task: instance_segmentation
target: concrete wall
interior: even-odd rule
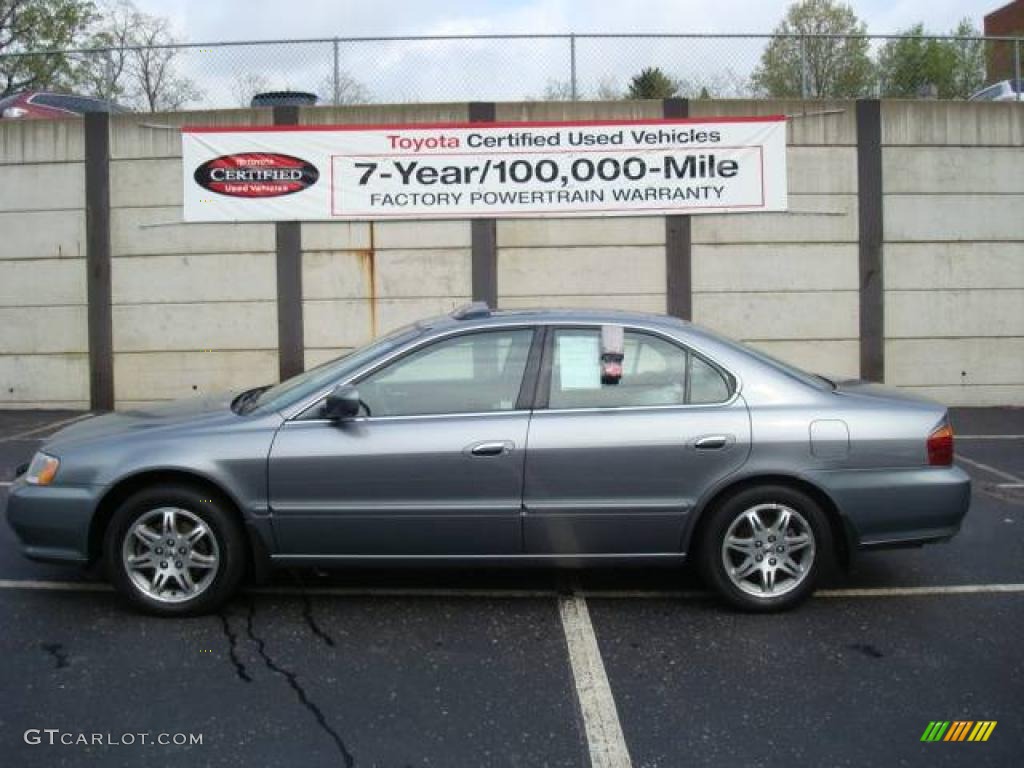
[[[270,122],[269,110],[239,110],[210,113],[163,114],[149,122],[129,113],[112,118],[110,152],[113,335],[115,395],[118,407],[218,391],[245,383],[277,380],[277,322],[274,224],[183,224],[180,124],[245,125]]]
[[[471,299],[471,264],[470,225],[468,221],[431,221],[423,222],[307,222],[302,224],[305,351],[307,369],[363,344],[378,335],[423,318],[448,312]],[[463,122],[469,118],[466,104],[391,107],[321,108],[301,111],[301,123],[356,124]]]
[[[1024,106],[1012,104],[892,102],[882,109],[886,381],[954,404],[1024,404]],[[112,285],[115,394],[118,407],[276,380],[278,373],[278,320],[274,224],[183,224],[179,125],[268,125],[273,118],[268,110],[113,116],[110,135]],[[691,117],[788,113],[789,213],[705,215],[692,217],[693,319],[812,370],[845,378],[859,374],[859,326],[857,129],[853,102],[690,102]],[[81,121],[0,122],[0,406],[85,407],[89,399],[86,318],[84,143]],[[313,366],[409,321],[447,311],[472,297],[471,224],[467,221],[438,222],[304,223],[301,228],[305,365]],[[667,309],[665,220],[660,217],[504,220],[497,222],[497,286],[500,307],[593,306],[660,312]],[[466,104],[302,109],[302,123],[403,123],[465,121]],[[497,120],[656,118],[662,114],[661,102],[498,104]]]
[[[883,150],[884,172],[886,381],[951,404],[1024,404],[1024,126],[1024,106],[1005,103],[894,103],[883,103]]]
[[[83,408],[88,406],[89,390],[86,309],[84,139],[80,120],[23,122],[0,121],[0,408],[29,406]]]
[[[662,217],[626,217],[597,219],[502,219],[497,222],[497,260],[499,305],[506,308],[539,307],[593,307],[664,313],[666,309],[665,225]],[[662,102],[647,102],[619,102],[498,104],[495,117],[499,121],[591,120],[661,118]]]
[[[690,112],[693,117],[733,115],[782,114],[793,115],[787,127],[787,156],[789,212],[779,213],[694,216],[692,226],[693,252],[694,320],[809,370],[840,378],[855,377],[859,374],[857,141],[854,111],[850,103],[804,102],[692,102]]]

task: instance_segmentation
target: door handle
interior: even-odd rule
[[[494,456],[499,456],[509,452],[514,448],[514,444],[510,441],[488,441],[475,444],[468,447],[469,453],[473,456],[483,457]]]
[[[734,438],[730,435],[709,435],[697,439],[693,446],[698,450],[720,450],[725,448],[733,442]]]

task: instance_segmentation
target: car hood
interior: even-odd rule
[[[234,415],[230,408],[231,402],[239,391],[232,391],[204,397],[192,398],[147,406],[127,411],[109,413],[80,421],[65,427],[50,437],[43,446],[43,450],[100,439],[123,436],[145,430],[180,426]]]

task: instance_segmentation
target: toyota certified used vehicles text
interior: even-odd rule
[[[212,611],[234,593],[246,574],[277,566],[326,566],[356,562],[551,563],[697,562],[710,585],[735,606],[752,610],[784,609],[807,597],[825,566],[859,548],[907,545],[946,539],[957,533],[969,503],[969,478],[953,464],[953,435],[944,406],[861,381],[835,383],[803,372],[696,326],[665,316],[585,311],[494,312],[475,304],[445,317],[419,323],[275,386],[105,415],[71,425],[50,438],[9,489],[8,518],[28,557],[43,560],[88,563],[104,559],[114,585],[138,606],[162,615]]]

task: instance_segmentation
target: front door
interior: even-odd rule
[[[745,462],[749,447],[749,419],[742,399],[733,397],[731,378],[700,357],[660,335],[626,329],[622,379],[616,384],[602,383],[599,328],[561,328],[550,332],[544,372],[540,384],[540,404],[530,424],[524,503],[524,535],[527,554],[678,554],[683,521],[704,489]]]
[[[516,327],[467,333],[428,343],[355,382],[366,413],[357,418],[337,423],[319,418],[317,412],[286,423],[277,434],[270,456],[270,499],[279,549],[283,555],[331,556],[502,555],[522,553],[521,519],[524,459],[530,414],[519,400],[534,330]]]

